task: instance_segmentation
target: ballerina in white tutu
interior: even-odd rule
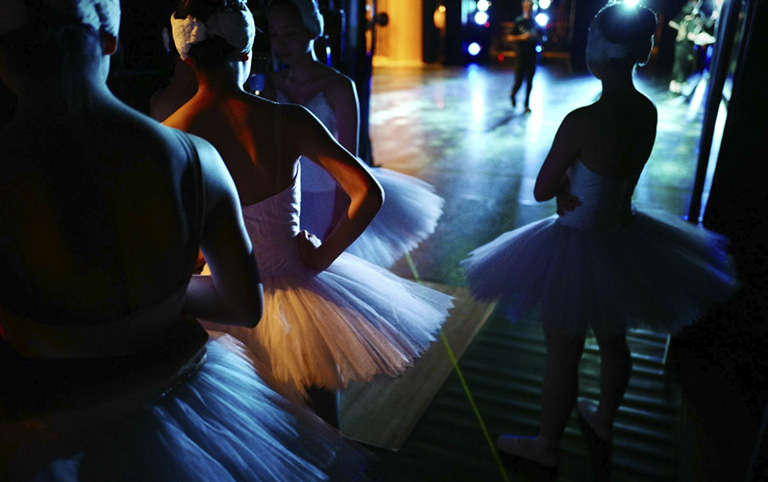
[[[233,182],[216,150],[206,141],[163,126],[125,106],[106,87],[110,56],[116,49],[120,17],[119,0],[5,0],[0,3],[0,77],[19,97],[18,109],[11,123],[0,130],[0,173],[0,393],[0,481],[104,481],[357,481],[364,477],[361,452],[348,446],[339,434],[303,405],[290,402],[268,387],[250,353],[230,335],[206,334],[194,316],[242,326],[255,326],[262,314],[262,287]],[[200,247],[207,258],[212,275],[191,277]]]
[[[599,404],[581,400],[577,407],[592,448],[599,447],[603,461],[608,457],[614,419],[626,389],[631,369],[631,358],[625,335],[629,328],[638,327],[669,333],[692,323],[735,292],[735,274],[722,237],[670,215],[634,209],[631,200],[636,183],[651,152],[656,133],[657,113],[651,101],[635,89],[633,82],[634,65],[644,65],[650,56],[656,24],[656,15],[645,7],[611,3],[599,12],[590,26],[586,56],[591,73],[603,83],[601,98],[593,104],[571,112],[562,123],[537,178],[534,194],[539,202],[559,196],[560,214],[516,229],[473,251],[463,263],[473,295],[481,299],[498,299],[513,321],[522,318],[539,319],[543,324],[547,348],[546,370],[542,391],[540,436],[530,439],[503,434],[496,443],[500,452],[538,463],[549,473],[557,469],[559,441],[577,396],[577,367],[583,350],[587,329],[592,329],[600,346],[601,380]]]
[[[347,150],[357,156],[359,135],[359,104],[355,84],[351,79],[337,70],[317,60],[314,49],[314,40],[323,35],[324,21],[315,0],[271,0],[266,9],[272,52],[289,67],[268,76],[264,97],[283,103],[296,103],[304,106],[314,114]],[[441,214],[444,200],[434,192],[433,186],[417,178],[384,168],[372,168],[371,172],[381,185],[386,195],[386,199],[380,211],[362,235],[346,251],[382,267],[389,267],[434,232]],[[301,186],[302,192],[301,227],[323,238],[331,231],[337,220],[345,211],[349,201],[328,173],[306,158],[301,159]]]
[[[255,329],[240,329],[210,324],[206,326],[227,331],[245,342],[266,365],[285,394],[296,393],[308,397],[319,414],[333,425],[338,426],[338,390],[346,386],[349,380],[369,381],[376,373],[397,376],[432,343],[452,304],[447,295],[400,278],[377,266],[343,252],[364,230],[382,203],[382,190],[364,165],[335,141],[319,121],[303,106],[274,103],[241,90],[250,68],[253,22],[250,12],[236,1],[213,11],[205,9],[205,2],[190,1],[172,17],[174,40],[182,58],[194,66],[199,84],[197,95],[166,120],[165,124],[202,136],[219,149],[238,189],[246,222],[265,287],[265,317]],[[306,231],[300,231],[300,160],[301,154],[329,172],[351,199],[349,208],[322,242]],[[307,387],[321,388],[308,396]]]

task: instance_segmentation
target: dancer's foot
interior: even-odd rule
[[[515,95],[514,93],[510,95],[511,103],[513,108],[516,108],[516,100]]]
[[[525,109],[524,111],[527,115],[527,113],[531,113],[531,111],[530,107],[526,106],[525,105]]]
[[[587,449],[592,459],[592,466],[594,475],[596,482],[610,482],[611,478],[611,461],[612,457],[611,442],[612,433],[609,422],[602,420],[597,411],[597,404],[590,400],[582,399],[577,402],[577,409],[579,425],[584,435]]]
[[[503,454],[523,458],[545,467],[555,469],[558,462],[558,453],[557,449],[549,446],[539,437],[535,438],[526,437],[522,437],[514,435],[502,435],[497,438],[496,445],[497,449]]]

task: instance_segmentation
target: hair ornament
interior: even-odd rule
[[[75,22],[91,27],[96,31],[103,31],[116,37],[119,31],[121,10],[119,0],[70,0],[52,3],[42,8],[47,8],[52,11],[56,11]],[[0,23],[0,33],[8,32],[20,27],[29,21],[29,16],[35,13],[24,0],[2,0],[4,9]]]
[[[194,44],[216,36],[223,38],[226,42],[244,53],[251,50],[255,37],[256,29],[252,14],[247,8],[243,10],[223,9],[213,14],[204,22],[190,16],[180,19],[176,18],[174,13],[171,17],[171,24],[174,43],[182,60],[187,60],[190,48]]]
[[[601,28],[601,18],[609,9],[622,8],[622,15],[634,15],[637,20],[637,11],[618,2],[614,2],[603,8],[594,18],[589,28],[586,56],[588,61],[595,62],[606,62],[612,59],[631,59],[640,66],[647,65],[653,45],[653,35],[634,37],[632,41],[620,42],[611,42]]]
[[[288,0],[296,6],[300,13],[305,28],[315,37],[323,36],[324,28],[324,20],[322,15],[319,11],[318,5],[316,0]],[[277,0],[270,0],[270,7],[273,3]]]

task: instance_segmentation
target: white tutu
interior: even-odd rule
[[[503,234],[493,241],[475,250],[462,262],[473,294],[479,299],[498,300],[512,320],[536,319],[561,329],[583,334],[589,326],[604,333],[621,333],[630,328],[645,328],[660,332],[673,332],[696,321],[709,310],[733,295],[738,286],[732,261],[725,250],[726,240],[721,236],[662,212],[635,211],[628,220],[602,225],[606,219],[618,221],[621,217],[619,211],[591,213],[588,193],[579,191],[579,197],[585,205],[583,212],[566,213],[564,217],[552,216]],[[571,183],[580,179],[577,172]]]
[[[31,442],[21,446],[10,459],[0,457],[12,481],[259,481],[365,481],[362,452],[346,444],[338,433],[304,407],[290,402],[278,395],[262,381],[248,353],[240,343],[226,335],[214,334],[207,344],[207,359],[203,367],[163,397],[135,414],[55,439]]]
[[[381,267],[389,268],[406,253],[416,248],[420,243],[434,232],[442,212],[444,200],[434,192],[434,187],[417,178],[383,168],[372,168],[371,172],[381,185],[386,196],[382,208],[361,236],[346,251]],[[335,181],[327,172],[308,159],[301,158],[301,170],[302,202],[301,211],[301,228],[322,238],[336,222],[333,211],[335,204],[349,202],[345,194],[337,188]],[[323,92],[319,92],[316,96],[306,102],[305,106],[337,137],[337,122],[335,113],[328,103]],[[278,90],[277,102],[288,102],[288,97]],[[337,208],[336,216],[342,214]]]
[[[206,327],[227,332],[242,340],[270,369],[280,388],[304,393],[305,387],[314,386],[335,390],[345,387],[350,380],[369,381],[375,374],[398,375],[436,339],[435,335],[447,317],[452,304],[450,296],[399,277],[386,270],[344,252],[328,269],[319,272],[305,265],[298,252],[298,224],[299,194],[298,181],[277,195],[243,209],[246,225],[253,244],[264,286],[265,312],[260,323],[253,329],[205,323]]]
[[[433,186],[414,177],[383,168],[373,168],[372,173],[381,185],[385,193],[385,201],[380,211],[364,232],[346,251],[377,265],[387,268],[391,266],[406,253],[411,251],[434,232],[443,209],[444,199],[434,193]]]
[[[265,312],[261,322],[253,329],[206,324],[217,329],[223,329],[245,342],[259,359],[270,365],[272,375],[280,385],[304,394],[305,387],[314,386],[335,390],[346,387],[350,379],[365,383],[378,373],[394,377],[403,372],[433,341],[452,304],[449,296],[418,284],[400,278],[383,269],[344,253],[327,270],[318,273],[309,269],[281,276],[264,277]]]

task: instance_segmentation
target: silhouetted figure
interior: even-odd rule
[[[690,0],[683,8],[678,16],[669,21],[669,25],[676,30],[675,45],[675,52],[673,64],[672,77],[669,87],[670,93],[681,94],[686,86],[686,82],[693,72],[696,59],[695,44],[696,36],[702,31],[704,24],[704,19],[699,10],[699,0]]]
[[[632,207],[631,196],[654,144],[658,114],[652,102],[633,87],[634,65],[644,65],[650,56],[657,17],[647,8],[613,4],[601,9],[590,26],[586,58],[591,72],[602,82],[602,95],[594,104],[574,110],[563,121],[536,180],[534,195],[539,202],[558,197],[558,214],[506,233],[474,251],[463,263],[473,294],[481,299],[498,300],[512,320],[535,319],[542,321],[547,349],[545,375],[542,386],[540,431],[536,439],[504,434],[497,439],[497,447],[509,462],[526,462],[551,475],[557,471],[560,440],[578,393],[578,364],[583,351],[587,329],[595,332],[601,354],[600,403],[584,400],[578,402],[578,414],[599,479],[609,478],[613,422],[629,381],[631,357],[626,338],[627,329],[638,327],[669,333],[698,320],[707,310],[730,297],[736,289],[735,274],[722,237],[666,213],[645,211]]]
[[[323,32],[323,18],[313,0],[278,0],[270,3],[267,12],[273,52],[289,67],[269,75],[265,97],[283,103],[298,103],[308,108],[349,152],[357,156],[360,119],[357,91],[352,80],[337,70],[317,60],[312,42]],[[386,201],[371,223],[362,234],[346,251],[382,267],[389,267],[434,232],[442,212],[443,199],[435,194],[432,186],[416,178],[384,168],[372,168],[371,172],[384,189]],[[349,200],[329,174],[306,158],[302,158],[302,196],[301,227],[315,233],[322,238],[331,231],[340,216],[346,212]]]
[[[534,3],[530,0],[525,0],[521,3],[523,14],[515,19],[511,34],[506,40],[514,42],[516,55],[515,64],[515,79],[511,93],[511,103],[514,108],[517,104],[516,96],[524,81],[526,82],[526,92],[524,105],[526,113],[530,112],[530,97],[534,75],[536,70],[538,53],[537,47],[542,36],[542,29],[536,23],[532,15]]]
[[[0,479],[7,481],[49,480],[98,481],[302,480],[360,480],[363,473],[358,451],[349,449],[338,433],[307,409],[278,395],[265,383],[251,354],[231,336],[205,332],[195,318],[253,328],[262,316],[262,289],[250,239],[246,234],[235,186],[216,150],[204,140],[161,125],[121,103],[106,87],[110,56],[116,50],[120,12],[118,0],[15,0],[0,2],[0,77],[20,98],[15,117],[0,132],[0,268]],[[211,276],[191,276],[201,248],[210,267]]]
[[[304,106],[276,103],[247,93],[241,88],[250,71],[252,17],[245,5],[235,1],[211,9],[205,0],[191,1],[180,6],[172,18],[174,39],[182,59],[191,63],[197,75],[198,93],[163,123],[205,137],[219,150],[237,186],[247,226],[265,283],[265,316],[256,329],[241,329],[210,324],[205,326],[229,332],[247,344],[269,368],[278,387],[285,395],[306,396],[308,387],[323,388],[332,394],[352,380],[368,381],[376,374],[398,375],[431,344],[451,305],[449,296],[405,280],[344,252],[374,218],[384,199],[381,188],[364,165],[340,145]],[[347,213],[338,220],[331,233],[322,241],[300,227],[300,161],[302,154],[328,172],[351,199]],[[338,426],[338,405],[334,400],[313,406],[327,422]]]

